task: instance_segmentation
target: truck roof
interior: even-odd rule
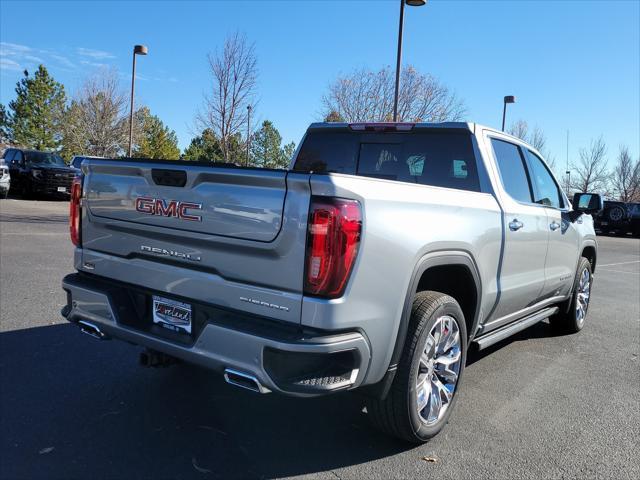
[[[431,123],[427,122],[356,122],[352,123],[344,122],[315,122],[308,127],[307,131],[324,130],[344,130],[355,131],[368,129],[381,131],[390,130],[406,131],[417,129],[432,129],[437,128],[450,130],[455,129],[465,130],[475,134],[476,129],[486,130],[510,137],[516,141],[530,146],[527,142],[506,132],[474,122],[435,122]]]
[[[435,123],[417,122],[336,122],[314,122],[308,128],[308,130],[325,129],[341,130],[342,129],[356,130],[360,127],[364,127],[368,126],[386,128],[384,127],[392,128],[396,127],[400,130],[412,128],[420,129],[425,128],[465,129],[463,130],[474,131],[476,124],[471,122],[441,122]]]

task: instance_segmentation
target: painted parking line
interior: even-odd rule
[[[640,275],[640,272],[633,272],[617,270],[613,269],[609,269],[600,267],[599,269],[598,267],[598,273],[603,270],[604,270],[605,273],[609,272],[612,273],[621,273],[635,275]]]
[[[0,235],[5,235],[28,236],[51,236],[64,235],[68,235],[68,232],[6,232],[0,231]]]
[[[636,260],[638,261],[632,261],[615,263],[600,265],[597,266],[601,267],[607,267],[612,266],[629,264],[640,263],[640,260]]]

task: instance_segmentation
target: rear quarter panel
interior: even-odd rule
[[[409,284],[415,267],[426,254],[440,251],[463,252],[471,256],[477,266],[482,285],[481,316],[493,308],[497,293],[497,274],[501,245],[501,216],[498,204],[491,194],[456,190],[377,179],[336,174],[324,175],[312,175],[310,181],[312,194],[357,199],[363,207],[363,233],[358,258],[344,296],[340,299],[328,300],[304,297],[302,308],[302,324],[325,329],[356,328],[362,329],[371,343],[372,361],[366,383],[374,383],[382,378],[389,364],[395,341]]]

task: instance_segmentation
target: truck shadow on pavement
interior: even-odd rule
[[[524,330],[482,350],[478,351],[472,346],[468,352],[466,365],[468,366],[484,358],[514,342],[561,336],[566,336],[566,334],[552,329],[547,319],[531,326]]]
[[[324,472],[360,464],[401,453],[412,448],[378,432],[369,425],[360,396],[348,393],[313,399],[294,399],[271,394],[262,396],[226,385],[220,376],[185,363],[162,369],[148,369],[137,366],[139,348],[119,341],[98,341],[84,336],[71,324],[59,324],[0,333],[0,370],[1,478],[84,478],[96,476],[114,478],[272,478]],[[541,323],[482,352],[470,352],[468,364],[474,363],[510,342],[554,335],[547,323]]]
[[[148,369],[137,366],[139,348],[117,341],[100,342],[84,336],[73,325],[54,325],[0,333],[0,367],[1,447],[0,478],[84,478],[91,477],[128,478],[270,478],[328,471],[396,454],[411,448],[371,429],[362,410],[362,399],[351,393],[315,399],[293,399],[271,394],[262,396],[227,385],[217,375],[203,369],[183,364],[163,369]]]

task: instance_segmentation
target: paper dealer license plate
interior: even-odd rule
[[[191,305],[173,300],[153,295],[153,322],[171,330],[178,332],[185,332],[191,335],[192,319],[192,309]]]

